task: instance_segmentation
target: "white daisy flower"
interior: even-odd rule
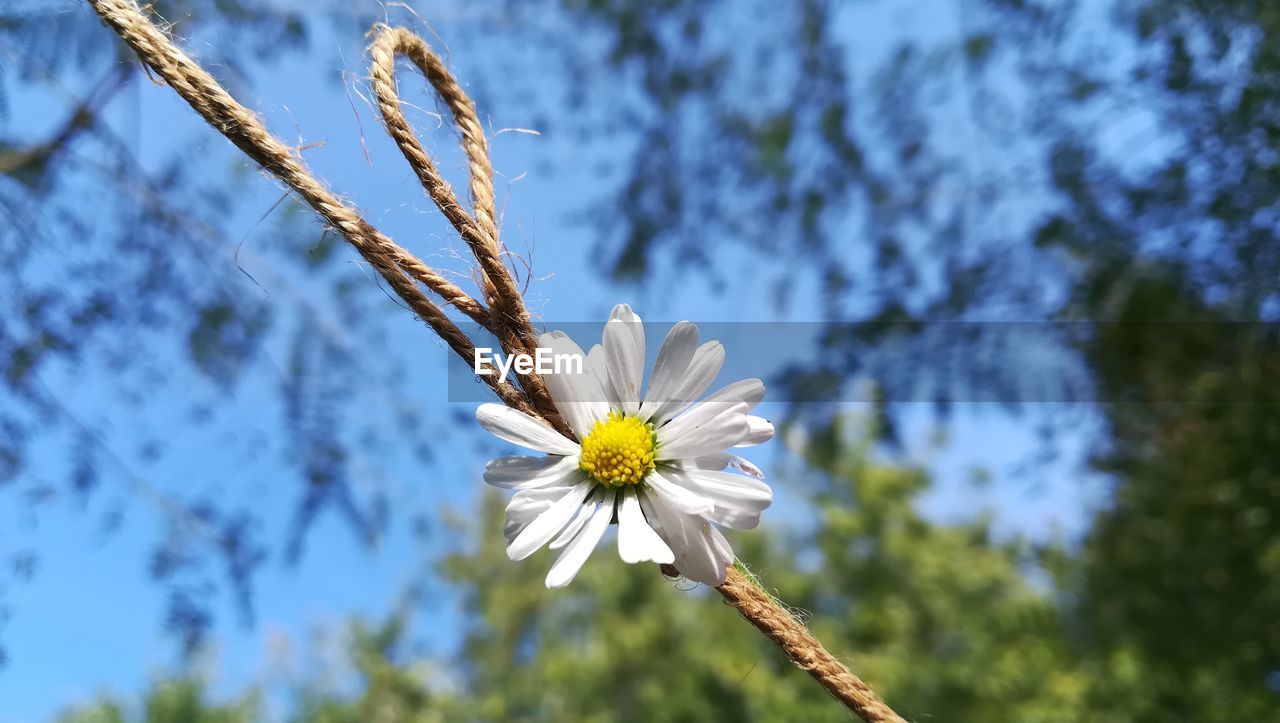
[[[716,525],[741,530],[754,529],[773,496],[759,469],[727,449],[764,443],[774,435],[771,423],[750,413],[766,393],[760,379],[746,379],[729,385],[699,401],[720,370],[725,357],[721,343],[712,341],[699,346],[697,327],[688,321],[676,324],[665,337],[647,387],[641,395],[646,341],[640,318],[625,304],[615,307],[604,329],[603,342],[586,353],[562,331],[541,335],[539,345],[557,355],[572,355],[584,360],[583,373],[546,374],[548,389],[574,436],[565,437],[532,416],[499,404],[482,404],[475,415],[483,428],[505,441],[547,454],[543,456],[506,456],[489,461],[483,477],[488,484],[517,491],[506,509],[507,556],[522,560],[545,545],[562,550],[546,577],[547,587],[562,587],[571,582],[612,521],[618,524],[618,553],[624,562],[674,563],[686,578],[711,585],[722,585],[735,555]]]

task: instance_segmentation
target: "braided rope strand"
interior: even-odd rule
[[[753,580],[735,567],[730,568],[725,582],[716,589],[748,621],[777,644],[796,666],[808,673],[834,697],[868,723],[906,723],[869,686],[826,650],[819,640],[793,615],[781,606]]]
[[[538,341],[517,283],[502,259],[487,139],[473,103],[439,57],[421,37],[403,28],[379,26],[370,49],[370,80],[384,124],[427,193],[465,241],[480,266],[482,287],[494,321],[492,330],[508,352],[533,353]],[[461,133],[463,151],[467,159],[474,216],[465,210],[404,116],[395,80],[395,60],[400,55],[412,61],[448,107]],[[560,431],[572,435],[561,419],[543,379],[536,373],[516,373],[535,407]]]
[[[289,186],[337,231],[377,270],[399,297],[457,353],[469,362],[474,357],[474,345],[435,303],[428,299],[405,271],[480,324],[490,327],[489,312],[479,303],[386,237],[315,179],[288,147],[268,132],[260,118],[236,101],[208,72],[182,52],[161,30],[148,20],[131,0],[88,0],[96,12],[162,78],[210,124],[258,164]],[[530,412],[530,405],[517,389],[490,376],[485,378],[505,403]]]

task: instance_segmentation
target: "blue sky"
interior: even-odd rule
[[[151,405],[144,416],[118,405],[107,374],[80,380],[55,371],[43,379],[75,413],[102,433],[119,459],[105,483],[118,493],[90,499],[88,510],[69,498],[44,507],[37,516],[12,513],[24,546],[40,550],[39,571],[31,581],[9,587],[12,616],[0,632],[11,663],[0,672],[0,722],[38,720],[101,691],[134,692],[176,660],[174,643],[162,630],[163,598],[149,578],[146,561],[150,543],[163,529],[155,507],[128,490],[132,474],[160,488],[181,490],[185,480],[225,481],[230,494],[257,496],[275,542],[295,500],[284,481],[279,490],[244,487],[243,457],[220,453],[222,440],[199,430],[180,434],[163,462],[149,465],[135,451],[143,430],[183,425],[181,405]],[[675,282],[622,287],[601,274],[590,227],[573,221],[584,199],[597,198],[600,190],[587,158],[578,157],[571,138],[506,131],[491,138],[507,243],[518,250],[531,245],[539,279],[530,296],[530,305],[545,321],[599,321],[614,303],[628,301],[648,319],[806,321],[795,313],[779,316],[761,289],[768,277],[757,255],[727,249],[716,264],[733,283],[720,294],[694,273]],[[364,37],[324,32],[311,40],[317,51],[256,73],[251,104],[285,140],[325,143],[304,153],[314,170],[367,211],[372,221],[434,263],[444,263],[447,246],[460,250],[389,141],[383,138],[374,113],[358,96],[349,104],[339,72],[364,76]],[[353,615],[383,616],[406,586],[421,576],[438,541],[424,543],[398,521],[374,551],[361,548],[341,520],[325,515],[311,532],[306,554],[295,568],[273,558],[256,579],[256,625],[243,627],[228,600],[220,601],[211,666],[219,690],[232,691],[297,660],[315,630],[335,628]],[[1102,482],[1081,476],[1080,443],[1089,418],[1062,439],[1063,459],[1032,474],[1019,474],[1019,465],[1037,450],[1034,418],[1011,418],[995,407],[962,406],[946,428],[946,444],[935,444],[936,422],[926,405],[906,412],[907,449],[936,471],[939,483],[924,503],[931,516],[951,520],[994,507],[1002,532],[1077,534],[1087,508],[1101,498]],[[392,498],[428,515],[447,505],[464,512],[480,487],[478,471],[491,447],[477,444],[478,435],[449,421],[475,405],[445,400],[445,349],[406,314],[390,323],[404,341],[398,351],[415,361],[403,399],[430,411],[427,432],[449,441],[448,452],[426,469],[398,459],[391,473]],[[160,163],[176,145],[200,138],[199,152],[234,162],[229,145],[206,128],[167,88],[142,81],[127,91],[108,116],[145,164]],[[269,291],[268,304],[287,305],[320,291],[304,282],[273,276],[269,256],[253,250],[271,226],[256,224],[282,193],[258,174],[245,173],[259,204],[227,221],[227,237],[246,239],[239,263]],[[897,33],[952,32],[955,18],[934,8],[849,13],[841,17],[841,31],[862,54],[884,53]],[[250,367],[254,375],[217,410],[227,427],[264,415],[272,371],[285,367],[284,349],[269,349]],[[31,129],[66,110],[55,94],[36,92],[23,99],[14,126]],[[455,613],[447,600],[419,620],[419,630],[444,654],[457,642],[444,623]],[[460,157],[429,116],[414,117],[458,186]],[[132,498],[121,531],[106,536],[93,525],[107,498]],[[518,107],[482,108],[493,128],[532,128],[537,122]],[[242,294],[262,296],[263,291],[235,270],[235,247],[212,249]],[[470,22],[445,9],[420,6],[417,10],[447,39],[451,24]],[[799,505],[780,487],[771,521],[780,525],[799,514]],[[289,476],[283,461],[268,458],[253,461],[254,479]],[[406,97],[430,108],[414,77],[401,73]],[[977,489],[967,481],[973,469],[990,469],[995,482]],[[60,463],[48,450],[32,466],[36,476]],[[775,443],[754,457],[767,469],[782,447]],[[813,279],[797,279],[799,298],[815,293]],[[453,66],[466,79],[468,61],[456,51]],[[547,154],[561,159],[552,172],[538,162]],[[192,374],[188,382],[205,394],[209,383]],[[89,13],[84,5],[67,1],[68,12]],[[603,553],[587,564],[618,564]],[[362,133],[373,163],[365,162]]]

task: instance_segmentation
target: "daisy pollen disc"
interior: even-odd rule
[[[579,468],[595,481],[606,487],[619,487],[639,484],[655,467],[656,437],[653,425],[643,422],[638,418],[611,411],[606,419],[596,421],[592,429],[582,440]]]

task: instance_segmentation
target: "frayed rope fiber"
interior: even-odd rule
[[[869,686],[826,650],[819,640],[793,615],[763,590],[755,580],[735,567],[731,567],[725,582],[717,589],[729,604],[736,608],[742,616],[777,644],[793,662],[816,680],[833,696],[868,723],[906,723]]]
[[[462,237],[478,262],[486,307],[379,231],[311,174],[297,154],[269,132],[256,115],[236,101],[208,72],[185,54],[129,0],[87,0],[104,21],[205,120],[262,167],[292,189],[369,262],[396,294],[456,352],[470,362],[475,346],[443,310],[425,294],[419,284],[498,337],[506,353],[526,352],[536,347],[536,335],[516,281],[502,260],[487,142],[473,103],[423,39],[404,29],[379,27],[371,50],[371,78],[384,123],[426,191]],[[811,632],[736,565],[718,591],[743,617],[776,643],[795,664],[816,679],[830,694],[868,723],[905,723],[867,685],[827,651]],[[473,213],[466,212],[403,116],[395,86],[394,71],[397,56],[409,58],[445,102],[461,132],[463,148],[468,160]],[[557,430],[572,436],[554,405],[542,379],[534,374],[521,376],[519,388],[490,376],[485,378],[503,403],[539,418]]]

